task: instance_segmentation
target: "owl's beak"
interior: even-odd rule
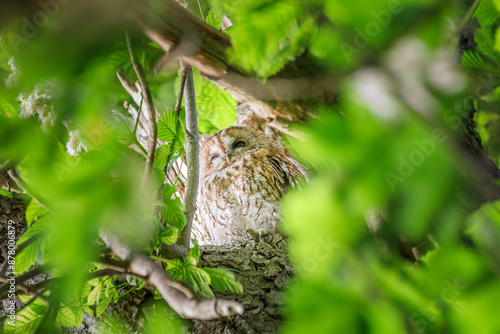
[[[226,155],[226,160],[230,165],[231,161],[231,157],[228,155]]]

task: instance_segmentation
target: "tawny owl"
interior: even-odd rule
[[[280,211],[279,202],[288,187],[294,186],[304,178],[305,172],[299,163],[287,154],[284,147],[270,136],[261,131],[245,126],[232,126],[221,131],[209,138],[205,143],[200,154],[200,184],[198,221],[193,231],[200,243],[218,245],[231,243],[235,240],[245,238],[248,232],[260,232],[277,229],[280,221]]]

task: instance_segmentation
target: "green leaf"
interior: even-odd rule
[[[35,224],[31,226],[25,234],[19,239],[17,243],[18,247],[29,239],[33,237],[38,239],[33,242],[16,255],[16,263],[15,268],[18,273],[22,273],[28,271],[30,267],[34,265],[42,256],[41,252],[45,248],[41,246],[46,242],[46,240],[43,235],[49,225],[49,220],[48,216],[42,216]]]
[[[498,0],[495,0],[495,5],[492,0],[482,0],[479,5],[474,14],[474,17],[478,20],[482,27],[490,27],[498,23],[500,19],[500,15],[499,11],[495,7]]]
[[[92,285],[89,282],[85,282],[85,284],[80,295],[80,297],[81,299],[86,301],[86,304],[88,304],[88,298],[90,293],[92,289]]]
[[[172,152],[171,145],[161,145],[160,147],[156,148],[155,153],[154,162],[154,166],[160,169],[163,169],[167,164]]]
[[[16,314],[15,326],[12,326],[13,323],[9,323],[10,319],[9,317],[5,323],[4,332],[6,334],[30,334],[34,333],[40,322],[42,318],[47,307],[42,301],[36,299],[27,307],[22,310]],[[27,298],[23,298],[25,303],[30,299]]]
[[[218,30],[220,30],[223,22],[223,14],[221,10],[217,8],[213,8],[208,12],[206,20],[207,24],[208,24]]]
[[[8,190],[1,188],[0,191],[0,195],[3,196],[10,198],[13,198],[12,192],[9,192]]]
[[[170,260],[163,259],[152,256],[151,258],[159,260],[168,264],[166,270],[175,278],[185,282],[191,285],[198,294],[205,298],[214,298],[214,295],[212,291],[209,286],[210,282],[210,276],[202,269],[196,267],[195,260],[193,257],[189,256],[185,258],[184,262],[178,259],[174,259]]]
[[[0,98],[0,115],[2,115],[2,114],[8,117],[9,118],[17,118],[17,110],[16,106],[11,103],[4,98]]]
[[[98,295],[99,297],[99,292],[101,288],[101,284],[103,283],[100,283],[96,286],[95,286],[89,294],[87,300],[87,304],[89,305],[93,305],[97,303]]]
[[[177,259],[172,259],[170,260],[157,257],[153,256],[150,257],[154,259],[161,261],[167,264],[167,268],[165,269],[171,273],[173,277],[178,278],[184,277],[182,272],[184,268],[183,262],[181,260]]]
[[[26,210],[26,219],[29,227],[34,222],[38,220],[41,216],[45,215],[49,212],[36,201],[32,199]]]
[[[496,59],[498,60],[500,52],[500,29],[497,29],[495,35],[494,45],[494,49],[496,52],[497,57]]]
[[[484,27],[486,28],[477,29],[474,36],[474,40],[477,45],[477,51],[486,56],[498,62],[500,59],[498,51],[500,51],[496,45],[495,38],[495,29],[490,27]]]
[[[183,263],[184,267],[192,266],[196,266],[197,264],[197,262],[195,258],[191,256],[187,256],[189,257],[184,258]]]
[[[94,312],[89,306],[85,305],[81,307],[83,308],[82,309],[92,317],[94,317]]]
[[[108,295],[110,296],[106,296],[100,300],[96,308],[96,317],[97,317],[101,316],[103,312],[107,309],[112,300],[112,295]]]
[[[491,73],[491,74],[500,75],[500,71],[495,63],[490,59],[480,53],[476,51],[470,50],[466,50],[463,55],[462,60],[462,65],[465,67]]]
[[[193,69],[193,75],[196,99],[198,118],[202,120],[208,121],[212,124],[219,130],[223,129],[232,125],[236,119],[236,110],[237,104],[230,94],[218,87],[214,84],[206,79],[200,76],[199,70]],[[204,123],[204,130],[210,129],[209,124]],[[199,130],[201,131],[201,126]]]
[[[234,25],[231,31],[231,41],[232,47],[228,52],[231,61],[236,63],[248,71],[255,72],[258,76],[266,78],[282,69],[287,62],[293,60],[303,49],[308,39],[309,27],[303,6],[307,2],[295,1],[263,1],[245,0],[239,2],[234,18]]]
[[[168,110],[160,114],[157,125],[158,132],[157,135],[157,139],[171,144],[171,151],[176,151],[183,148],[185,140],[185,131],[182,123],[179,118],[173,110]]]
[[[82,324],[83,320],[83,311],[81,306],[79,302],[71,301],[65,301],[61,303],[62,306],[59,311],[57,315],[56,321],[61,325],[65,327],[78,327]]]
[[[195,290],[198,294],[204,298],[210,299],[215,297],[212,291],[209,286],[210,282],[210,276],[204,271],[200,268],[193,266],[187,266],[185,269],[185,277],[184,281],[192,285]]]
[[[163,230],[160,235],[160,238],[161,242],[170,245],[174,244],[176,242],[179,235],[179,229],[175,227],[172,227],[167,225]]]
[[[210,282],[210,277],[205,271],[200,268],[196,267],[196,262],[194,258],[189,256],[184,259],[183,266],[183,275],[180,279],[190,284],[198,294],[205,298],[214,298],[213,292],[209,286]]]
[[[179,198],[175,196],[176,189],[171,186],[166,184],[163,189],[163,201],[164,205],[162,209],[162,222],[166,222],[171,226],[176,227],[180,230],[182,230],[186,224],[186,218],[183,211],[185,209],[184,206]]]
[[[193,239],[194,245],[194,247],[189,250],[189,252],[188,257],[192,257],[195,261],[194,265],[197,265],[199,260],[200,252],[198,243],[196,239]]]
[[[210,277],[211,282],[210,285],[214,287],[221,292],[224,293],[229,289],[230,291],[238,293],[243,293],[243,286],[239,283],[235,281],[235,278],[233,273],[229,271],[217,268],[202,268]]]
[[[220,130],[210,121],[206,119],[200,118],[198,118],[198,129],[200,134],[214,134]]]
[[[107,280],[105,292],[105,296],[108,297],[112,296],[112,292],[114,291],[114,285],[111,278],[107,279]]]

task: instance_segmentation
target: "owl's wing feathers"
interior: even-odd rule
[[[306,181],[306,175],[302,168],[298,168],[297,166],[290,158],[282,156],[278,158],[279,157],[268,155],[268,164],[276,178],[279,182],[277,185],[281,196],[283,196],[290,185],[293,188],[298,185],[300,188],[300,183]]]

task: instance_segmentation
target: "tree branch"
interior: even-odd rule
[[[124,272],[128,266],[129,264],[125,261],[121,261],[109,258],[101,257],[100,256],[97,260],[93,260],[92,262],[100,265],[109,269],[116,270],[114,271]]]
[[[179,60],[180,64],[181,64],[180,69],[181,73],[180,74],[180,82],[177,96],[176,103],[174,110],[177,115],[178,116],[179,116],[181,108],[183,95],[184,87],[185,87],[186,75],[185,67],[182,66],[182,60]]]
[[[39,292],[31,286],[16,282],[15,285],[17,289],[21,290],[25,294],[29,296],[37,296]],[[10,285],[10,283],[7,278],[0,277],[0,282]],[[41,296],[39,296],[39,298],[46,302],[47,302],[47,300]],[[1,300],[5,299],[3,295],[0,297],[0,301]]]
[[[197,122],[197,113],[192,70],[191,66],[181,61],[181,67],[185,74],[185,83],[184,90],[186,114],[186,141],[185,145],[186,153],[187,176],[186,189],[184,198],[184,202],[186,219],[186,224],[179,237],[178,244],[189,249],[191,234],[191,230],[192,224],[196,210],[196,199],[198,191],[199,171],[199,138]]]
[[[240,103],[249,102],[258,116],[267,120],[268,124],[283,132],[296,135],[288,129],[288,123],[295,121],[302,121],[315,116],[310,111],[310,98],[316,98],[320,101],[324,98],[337,93],[337,83],[339,78],[334,78],[326,76],[319,70],[314,71],[306,66],[310,62],[305,61],[304,65],[296,63],[293,68],[286,68],[281,72],[270,78],[264,83],[255,76],[230,63],[227,58],[227,51],[231,46],[230,38],[226,35],[205,23],[178,4],[173,0],[165,0],[160,3],[138,0],[136,6],[130,16],[144,34],[154,41],[167,52],[177,49],[180,44],[185,46],[180,50],[176,50],[182,57],[184,61],[200,70],[203,76],[227,91]]]
[[[147,109],[150,119],[150,133],[149,144],[148,144],[145,170],[142,181],[141,185],[144,190],[145,185],[146,186],[150,179],[153,165],[154,161],[154,155],[156,146],[157,134],[156,121],[156,117],[155,110],[152,98],[146,78],[145,74],[142,68],[135,58],[131,45],[130,38],[127,32],[126,37],[127,45],[131,61],[139,82],[141,89],[143,100],[145,101]]]
[[[129,262],[129,271],[140,276],[146,277],[148,282],[154,285],[172,309],[184,318],[207,320],[243,313],[243,306],[237,302],[220,299],[214,300],[205,300],[201,299],[194,293],[192,289],[183,283],[175,280],[161,267],[157,265],[150,259],[144,255],[140,254],[133,254],[130,249],[122,245],[114,235],[101,231],[100,236],[109,248],[121,259]]]
[[[34,277],[35,276],[41,274],[45,272],[47,267],[45,266],[40,266],[36,268],[28,272],[27,272],[20,276],[16,277],[16,283],[22,284],[27,280]],[[4,297],[2,296],[7,293],[9,289],[9,284],[4,284],[0,286],[0,299]]]

